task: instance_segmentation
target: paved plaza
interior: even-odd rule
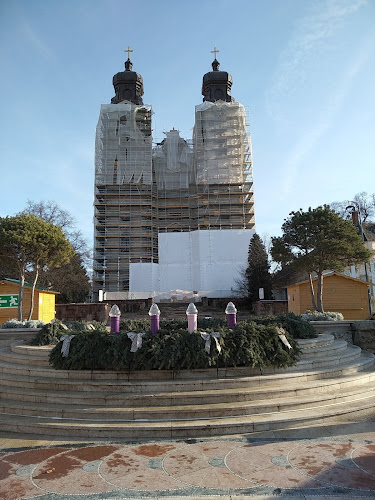
[[[142,442],[63,440],[57,438],[31,439],[27,436],[0,434],[0,498],[6,500],[32,499],[47,500],[66,500],[81,499],[98,500],[146,498],[178,498],[269,499],[278,498],[300,500],[375,498],[375,418],[370,411],[361,419],[342,420],[333,423],[304,428],[207,439],[149,441]]]

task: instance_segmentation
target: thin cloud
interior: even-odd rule
[[[31,45],[38,53],[44,57],[49,58],[55,57],[47,44],[43,42],[43,41],[37,33],[25,18],[22,23],[22,31],[25,37],[27,38]]]
[[[300,166],[304,158],[315,146],[318,141],[331,126],[335,117],[340,110],[350,89],[353,80],[368,60],[373,49],[370,43],[360,49],[357,57],[352,64],[348,66],[344,75],[339,80],[340,84],[337,88],[335,93],[330,97],[330,101],[321,120],[316,123],[315,126],[307,130],[290,155],[286,162],[286,167],[284,171],[284,179],[282,187],[282,193],[285,198],[291,191]]]
[[[276,77],[272,85],[265,95],[267,113],[276,121],[286,121],[284,98],[290,98],[303,84],[309,73],[309,61],[324,54],[329,47],[332,37],[336,33],[342,22],[359,9],[368,4],[368,0],[325,0],[314,3],[308,15],[299,21],[285,49],[280,56],[275,73]]]
[[[348,65],[341,76],[331,75],[335,78],[326,81],[324,100],[321,94],[319,102],[315,102],[316,97],[313,86],[316,79],[316,67],[319,67],[320,60],[328,61],[327,53],[335,49],[335,37],[341,27],[357,11],[368,4],[368,0],[319,0],[308,7],[309,11],[307,15],[298,21],[286,47],[281,53],[276,69],[276,78],[265,95],[267,112],[272,119],[295,136],[297,143],[288,156],[284,164],[281,194],[282,200],[291,192],[301,164],[306,155],[313,150],[319,140],[331,126],[344,101],[353,80],[370,55],[370,44],[360,48],[354,63]],[[299,93],[304,89],[306,93],[312,92],[308,97]],[[301,128],[303,122],[302,137],[300,132]]]

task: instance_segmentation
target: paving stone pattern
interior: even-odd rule
[[[375,498],[375,442],[363,439],[261,439],[242,437],[226,439],[150,442],[138,444],[106,443],[35,446],[24,448],[0,448],[0,498],[6,500],[32,499],[47,500],[71,500],[79,498],[94,500],[137,498],[182,497],[189,498],[224,496],[228,498],[283,498],[291,494],[294,499],[343,498]]]

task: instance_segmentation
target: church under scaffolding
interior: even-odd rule
[[[212,296],[231,296],[240,266],[246,263],[248,244],[255,230],[251,144],[246,122],[246,113],[243,105],[234,101],[230,94],[232,79],[228,73],[219,70],[219,63],[214,59],[212,71],[204,75],[202,91],[204,102],[196,107],[193,142],[181,138],[177,130],[167,131],[164,141],[152,147],[152,108],[142,102],[143,88],[142,76],[132,71],[132,64],[128,58],[125,64],[125,71],[116,74],[112,80],[116,94],[110,104],[102,105],[97,128],[95,156],[94,269],[94,292],[96,299],[102,289],[108,299],[151,297],[168,298],[180,290],[185,294]]]

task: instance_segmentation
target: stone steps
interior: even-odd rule
[[[139,439],[146,438],[195,437],[285,428],[313,423],[372,407],[375,402],[375,355],[324,334],[315,339],[299,340],[303,355],[297,366],[284,369],[271,369],[264,372],[246,367],[197,370],[183,370],[177,374],[167,371],[138,372],[84,371],[55,370],[48,366],[49,346],[39,347],[16,345],[0,350],[0,424],[2,429],[11,432],[68,436]]]
[[[345,415],[351,412],[360,411],[373,407],[375,400],[375,395],[351,403],[349,411],[346,402],[331,405],[305,409],[237,417],[226,417],[218,419],[208,418],[196,420],[174,421],[111,422],[90,420],[86,418],[76,421],[67,419],[63,421],[57,418],[24,416],[0,415],[1,430],[8,432],[18,432],[23,434],[77,437],[93,439],[105,438],[116,439],[120,438],[133,440],[171,438],[191,438],[229,434],[248,433],[327,423],[341,415]]]
[[[68,399],[67,404],[61,405],[62,401],[56,401],[52,404],[33,400],[28,402],[24,398],[18,402],[11,399],[2,398],[0,405],[0,412],[15,415],[53,416],[53,418],[81,420],[86,417],[91,420],[110,421],[129,421],[144,420],[173,421],[190,419],[217,418],[280,412],[290,410],[295,410],[362,399],[375,395],[373,389],[362,385],[354,391],[352,387],[345,389],[341,389],[340,393],[332,392],[323,392],[317,395],[313,394],[295,397],[297,393],[291,394],[292,391],[274,391],[274,394],[262,393],[259,398],[241,401],[224,401],[220,399],[215,402],[208,401],[203,397],[193,402],[184,400],[177,401],[170,399],[164,402],[165,406],[150,406],[161,402],[144,398],[143,404],[148,406],[139,406],[140,401],[136,401],[137,405],[132,406],[131,401],[120,401],[116,403],[106,400],[103,405],[98,405],[96,399],[91,403],[77,400],[74,402]],[[368,380],[373,383],[375,376]]]

